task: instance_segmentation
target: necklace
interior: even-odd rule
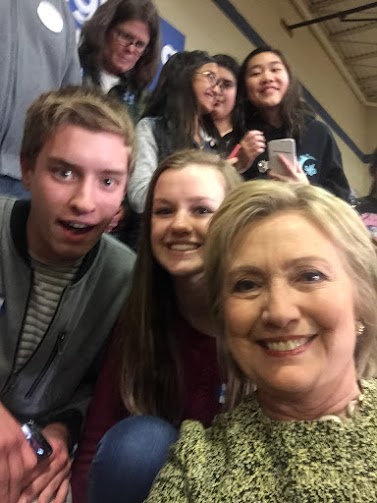
[[[359,410],[360,410],[363,399],[363,395],[364,394],[360,393],[359,397],[355,399],[350,401],[347,405],[345,410],[338,414],[330,414],[322,416],[317,420],[322,421],[334,421],[341,424],[348,420],[355,418]]]

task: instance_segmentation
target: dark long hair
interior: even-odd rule
[[[150,42],[133,69],[129,73],[129,80],[130,86],[136,91],[141,91],[152,81],[157,69],[159,58],[159,18],[157,10],[155,6],[151,0],[108,0],[97,9],[92,17],[84,25],[81,34],[79,49],[79,55],[83,69],[91,74],[98,74],[103,66],[104,49],[106,44],[106,38],[110,30],[115,26],[126,21],[135,20],[139,20],[145,23],[149,27]]]
[[[176,315],[175,296],[171,276],[157,261],[153,254],[150,237],[151,231],[151,221],[154,193],[157,182],[162,173],[169,169],[182,169],[191,164],[200,165],[203,169],[214,168],[221,173],[225,181],[225,190],[227,194],[241,183],[241,178],[231,165],[214,154],[201,150],[187,149],[175,153],[164,160],[155,171],[149,186],[142,223],[140,245],[135,265],[131,291],[114,330],[120,363],[120,392],[125,407],[130,414],[155,415],[166,419],[173,424],[178,424],[182,417],[183,402],[181,388],[180,363],[177,358],[175,324]]]
[[[235,113],[234,115],[236,135],[239,140],[249,129],[255,129],[257,125],[265,122],[259,109],[249,100],[246,85],[246,75],[249,61],[256,55],[266,52],[271,52],[280,58],[288,73],[289,77],[289,85],[287,91],[280,104],[280,115],[282,122],[282,126],[286,136],[299,139],[307,116],[314,116],[314,114],[303,98],[301,85],[294,75],[288,62],[283,54],[277,49],[266,46],[258,48],[253,51],[246,57],[241,66],[239,73]]]
[[[174,150],[191,147],[195,131],[196,120],[198,117],[200,126],[211,136],[217,137],[218,133],[209,114],[201,116],[199,112],[199,108],[193,88],[193,79],[196,72],[199,68],[208,63],[215,63],[214,59],[207,52],[196,50],[191,52],[185,51],[174,54],[164,65],[155,89],[150,97],[142,117],[162,117],[167,128],[169,134],[173,134],[172,139],[174,143]]]

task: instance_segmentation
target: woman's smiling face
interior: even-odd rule
[[[316,225],[303,214],[295,211],[277,213],[243,228],[233,243],[229,268],[225,276],[224,311],[227,344],[234,359],[245,374],[257,384],[258,390],[271,394],[315,393],[325,387],[336,395],[338,379],[355,381],[354,351],[356,342],[356,292],[344,256],[329,237]]]
[[[248,61],[245,78],[245,83],[248,99],[256,108],[261,109],[275,107],[279,107],[290,85],[290,78],[286,67],[280,57],[273,52],[263,52],[254,56]]]
[[[173,276],[192,276],[203,272],[203,247],[209,223],[214,213],[218,208],[225,196],[225,180],[222,174],[212,167],[191,164],[181,169],[168,169],[162,173],[156,184],[154,192],[151,222],[151,244],[154,256],[161,265]]]

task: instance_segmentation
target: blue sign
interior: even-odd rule
[[[78,30],[80,30],[84,22],[90,18],[101,4],[105,3],[106,0],[66,0],[72,12]]]
[[[160,18],[161,49],[159,66],[156,74],[152,82],[149,87],[149,89],[153,89],[155,86],[162,67],[171,56],[176,53],[184,50],[185,40],[185,36],[165,20]]]

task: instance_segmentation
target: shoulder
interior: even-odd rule
[[[137,124],[136,127],[136,131],[150,130],[154,131],[153,130],[161,125],[162,121],[163,120],[159,117],[148,117],[150,116],[142,118]]]
[[[10,215],[15,204],[17,200],[14,198],[4,196],[0,196],[0,213],[6,215],[4,214],[8,214]]]
[[[332,136],[331,130],[330,129],[328,125],[321,121],[309,116],[305,121],[304,134],[310,135],[317,134],[315,135],[328,136]]]
[[[102,254],[105,259],[111,257],[111,263],[113,267],[121,267],[122,269],[126,268],[128,269],[133,267],[136,257],[135,253],[127,246],[112,236],[108,234],[103,234],[101,240],[99,254]]]

